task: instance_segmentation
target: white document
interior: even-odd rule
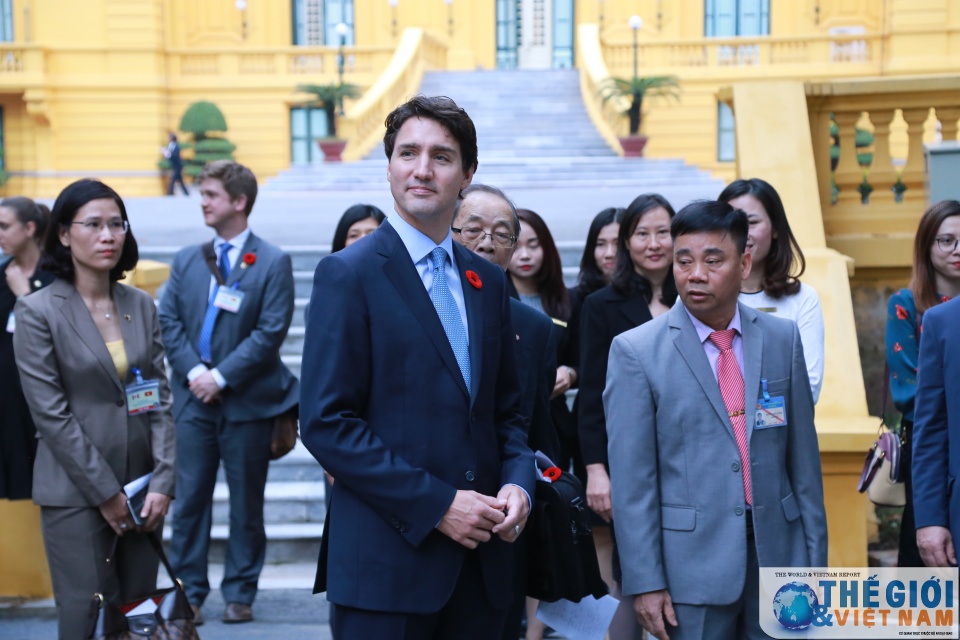
[[[123,487],[123,491],[126,496],[130,497],[140,492],[143,488],[147,486],[152,478],[153,473],[151,472],[130,482]]]
[[[158,609],[157,603],[152,598],[148,598],[139,605],[127,613],[126,612],[126,617],[134,617],[134,616],[150,614],[154,612]]]
[[[564,599],[554,603],[539,602],[536,617],[540,620],[570,640],[604,640],[606,634],[620,601],[606,594],[599,600],[589,596],[576,603]]]

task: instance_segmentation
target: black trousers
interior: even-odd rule
[[[902,420],[901,426],[903,441],[901,452],[901,476],[904,480],[906,495],[906,501],[901,521],[898,560],[898,567],[925,567],[920,555],[916,539],[916,530],[912,492],[912,474],[911,470],[912,458],[912,437],[913,425],[912,421]]]

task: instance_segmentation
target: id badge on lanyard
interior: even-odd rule
[[[764,377],[761,381],[763,398],[757,401],[755,420],[755,429],[762,429],[787,426],[787,419],[785,409],[785,400],[783,396],[770,396],[768,390],[767,381]]]
[[[160,401],[159,380],[143,380],[140,369],[134,368],[130,371],[136,376],[136,381],[126,387],[126,397],[128,412],[129,415],[137,415],[156,411],[160,409]]]

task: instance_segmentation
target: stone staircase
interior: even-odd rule
[[[623,159],[613,152],[593,126],[581,100],[578,71],[573,70],[548,71],[432,72],[425,74],[420,92],[426,95],[448,95],[468,112],[476,125],[479,145],[479,166],[475,180],[505,189],[629,187],[637,194],[649,191],[661,191],[664,187],[701,189],[712,180],[708,174],[679,160],[667,159]],[[387,164],[382,145],[378,145],[366,158],[354,163],[293,166],[265,182],[264,191],[383,191]]]

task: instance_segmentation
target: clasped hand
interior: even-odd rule
[[[211,404],[219,401],[221,389],[210,370],[204,372],[189,382],[189,389],[193,395],[206,404]]]
[[[127,496],[121,491],[100,505],[99,510],[104,518],[118,536],[122,536],[130,531],[151,532],[156,530],[167,513],[171,498],[164,494],[151,492],[147,493],[144,504],[140,514],[143,524],[138,526],[134,522],[127,506]]]
[[[526,494],[518,486],[508,485],[502,488],[496,498],[468,490],[458,490],[454,499],[438,526],[438,530],[460,544],[470,549],[475,549],[480,543],[489,541],[494,534],[499,535],[502,540],[512,543],[520,536],[515,527],[519,525],[521,532],[525,525],[529,510]]]

